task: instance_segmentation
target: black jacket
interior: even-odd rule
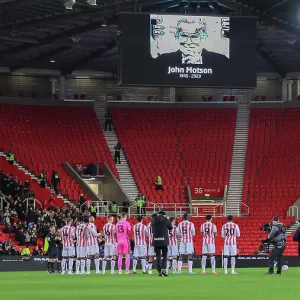
[[[157,215],[159,216],[153,218],[152,223],[152,231],[153,235],[152,244],[155,247],[161,247],[168,246],[169,244],[169,232],[173,227],[170,221],[163,215]]]

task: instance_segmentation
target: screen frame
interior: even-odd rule
[[[255,86],[233,86],[235,85],[230,86],[228,85],[224,86],[220,85],[221,86],[213,85],[204,85],[198,86],[200,85],[180,84],[173,85],[167,84],[156,84],[134,83],[136,84],[130,83],[124,83],[122,80],[122,63],[123,59],[122,50],[123,45],[122,40],[123,37],[122,32],[122,15],[148,15],[149,17],[154,14],[161,15],[188,16],[195,17],[199,16],[200,17],[209,17],[228,18],[226,17],[235,18],[243,18],[252,19],[258,22],[258,16],[239,16],[211,14],[206,13],[200,15],[198,14],[188,14],[184,15],[171,13],[161,12],[120,12],[120,16],[119,29],[120,35],[118,51],[118,72],[117,76],[118,84],[123,86],[154,87],[177,88],[175,87],[182,88],[209,88],[232,89],[253,89],[257,88],[257,71],[256,74],[256,79]],[[258,31],[256,27],[256,40],[258,35]],[[258,60],[255,61],[257,67]]]

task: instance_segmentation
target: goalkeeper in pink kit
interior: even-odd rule
[[[127,220],[127,214],[123,212],[121,216],[121,220],[116,224],[117,243],[117,247],[116,252],[119,255],[118,260],[118,264],[119,274],[122,274],[123,256],[125,256],[126,274],[129,274],[130,262],[130,251],[129,234],[131,231],[131,226],[129,222]]]

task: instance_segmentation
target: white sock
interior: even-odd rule
[[[142,267],[142,271],[145,272],[146,272],[146,260],[144,257],[141,261]]]
[[[100,270],[100,258],[96,258],[94,259],[96,272],[99,272]]]
[[[213,272],[215,272],[216,267],[216,263],[215,256],[211,256],[210,260],[211,260],[212,273]]]
[[[73,268],[73,263],[74,259],[72,258],[70,258],[69,261],[69,272],[72,272]]]
[[[105,259],[103,259],[102,266],[102,271],[105,272],[106,270],[107,260]]]
[[[133,272],[136,272],[137,263],[137,259],[134,259],[133,262]]]
[[[171,265],[171,260],[168,260],[167,263],[167,269],[168,271]]]
[[[226,256],[224,259],[224,270],[227,270],[228,264],[228,259]]]
[[[202,259],[201,263],[202,267],[202,272],[205,272],[206,270],[206,264],[207,256],[206,255],[202,255]]]
[[[83,259],[81,261],[81,273],[85,272],[85,269],[86,261],[87,260]]]
[[[235,270],[236,258],[235,257],[231,257],[231,267],[233,273]]]
[[[178,271],[181,271],[182,267],[182,260],[179,260],[178,263]]]
[[[116,261],[115,259],[111,259],[111,272],[114,272]]]
[[[172,264],[173,272],[176,272],[177,266],[177,260],[175,259],[173,259]]]
[[[153,263],[151,262],[149,262],[149,266],[147,267],[149,267],[149,271],[153,271],[152,270]]]
[[[189,272],[192,272],[193,262],[192,260],[188,260]]]
[[[80,271],[81,260],[77,259],[76,262],[76,273],[79,273]]]
[[[66,261],[68,261],[64,258],[63,257],[61,264],[62,272],[65,272],[66,270]]]
[[[86,262],[87,273],[88,272],[90,272],[91,264],[91,259],[87,259]]]

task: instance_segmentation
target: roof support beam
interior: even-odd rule
[[[60,47],[46,51],[37,56],[33,57],[31,57],[28,59],[17,64],[10,66],[10,71],[13,72],[19,69],[26,67],[28,65],[29,67],[31,63],[35,63],[39,61],[41,61],[47,58],[51,58],[53,56],[66,51],[70,49],[70,47],[66,46],[62,46]]]
[[[278,3],[270,7],[266,10],[265,9],[264,13],[267,13],[272,10],[290,1],[291,0],[284,0],[282,1],[281,1]]]
[[[76,61],[75,63],[63,67],[61,71],[62,75],[65,75],[72,74],[73,71],[78,69],[87,62],[95,59],[104,55],[109,51],[114,48],[117,44],[116,44],[115,40],[111,40],[111,41],[107,43],[107,48],[103,49],[98,49],[93,51],[89,54]]]
[[[263,43],[259,43],[257,47],[257,51],[260,56],[263,60],[267,62],[274,72],[278,73],[282,78],[285,78],[286,76],[286,72],[280,68],[277,64],[269,54],[266,50],[260,48],[263,46]]]

